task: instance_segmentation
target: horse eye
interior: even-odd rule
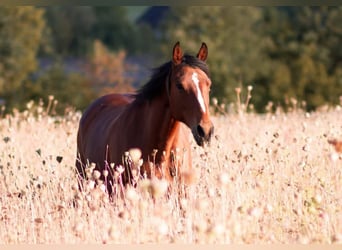
[[[182,84],[180,83],[176,83],[176,85],[177,89],[182,90],[184,90],[184,88]]]

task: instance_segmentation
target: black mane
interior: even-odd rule
[[[136,95],[136,99],[144,99],[151,100],[162,93],[164,91],[166,84],[166,80],[171,71],[172,65],[172,61],[168,61],[170,62],[165,63],[159,67],[154,69],[150,80],[137,91]],[[188,55],[184,55],[182,59],[182,65],[187,65],[192,67],[201,69],[209,78],[209,69],[206,63],[196,57]]]

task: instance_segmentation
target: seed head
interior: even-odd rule
[[[158,232],[162,235],[167,235],[168,231],[169,231],[168,226],[165,221],[160,221],[158,228]]]
[[[322,196],[319,194],[317,194],[313,197],[312,198],[313,202],[317,204],[321,204],[322,200]]]
[[[197,232],[206,232],[204,231],[208,230],[207,222],[204,220],[196,220],[194,223],[194,227]]]
[[[75,226],[74,224],[73,230],[74,229],[76,233],[78,233],[82,232],[82,231],[84,227],[84,225],[83,224],[79,222],[79,224],[78,222]]]
[[[141,159],[142,153],[140,149],[136,148],[133,148],[129,150],[129,154],[131,157],[134,163],[136,163]]]
[[[127,211],[123,210],[124,211],[120,211],[118,215],[119,217],[120,218],[126,220],[129,218],[129,215]]]
[[[336,162],[339,158],[339,154],[335,152],[334,152],[330,154],[330,157],[331,161]]]
[[[249,209],[247,210],[249,211],[247,211],[249,215],[253,217],[258,218],[262,215],[262,209],[261,209],[258,207],[254,207]]]
[[[227,184],[228,184],[229,180],[229,177],[227,173],[222,173],[219,177],[219,183],[223,186]]]
[[[139,197],[135,189],[131,187],[128,187],[126,191],[126,198],[131,201],[134,202],[138,200],[139,198]]]
[[[116,172],[119,172],[117,173],[122,174],[124,171],[125,170],[123,166],[121,165],[120,165],[116,167]]]
[[[113,240],[115,240],[119,239],[120,235],[119,229],[114,227],[113,225],[109,228],[108,233],[109,237]]]
[[[209,204],[208,203],[206,200],[197,200],[195,203],[195,209],[199,211],[205,211],[207,208]]]
[[[151,182],[151,189],[153,197],[157,198],[165,194],[167,190],[168,186],[168,182],[167,181],[163,179],[161,180],[157,179],[153,179]]]
[[[92,176],[94,180],[98,180],[100,178],[101,174],[98,170],[94,170]]]
[[[218,103],[218,99],[214,97],[213,99],[212,97],[212,102],[215,107]]]
[[[342,244],[342,233],[338,233],[332,236],[332,241],[333,243]]]
[[[43,218],[36,218],[34,219],[35,223],[39,224],[43,223]]]
[[[87,186],[89,190],[94,189],[95,185],[95,181],[91,180],[89,180],[87,184]]]

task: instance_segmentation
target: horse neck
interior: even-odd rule
[[[163,152],[161,151],[165,151],[165,157],[168,158],[171,150],[181,132],[181,123],[173,118],[171,112],[167,95],[166,96],[166,92],[163,96],[157,97],[150,101],[151,102],[146,102],[148,115],[150,120],[149,132],[148,138],[151,140],[153,149],[158,149],[158,153],[156,159],[157,163],[162,160]]]

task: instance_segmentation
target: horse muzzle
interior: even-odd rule
[[[211,122],[207,122],[202,124],[201,123],[191,129],[192,133],[196,142],[199,146],[204,146],[205,143],[210,145],[210,141],[212,136],[214,132],[214,127],[212,123]]]

